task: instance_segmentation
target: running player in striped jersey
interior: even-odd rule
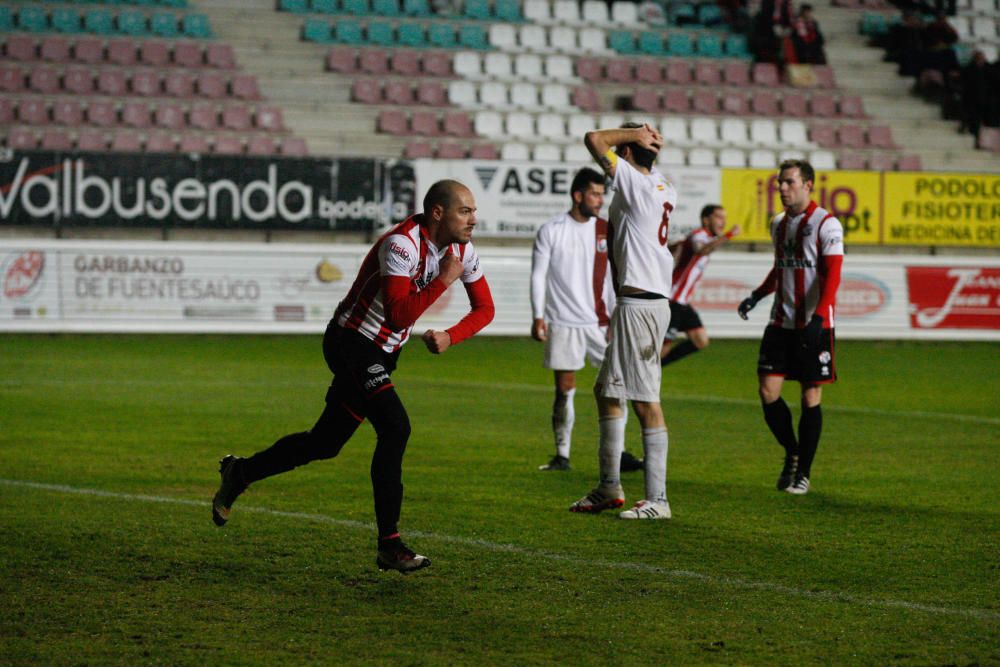
[[[840,283],[844,249],[842,225],[838,219],[809,199],[816,179],[810,163],[800,160],[789,160],[781,163],[778,177],[779,191],[784,210],[772,220],[770,228],[775,254],[774,265],[763,282],[737,309],[744,321],[749,311],[767,294],[776,293],[769,321],[761,341],[758,365],[759,391],[766,423],[785,452],[784,464],[777,482],[777,489],[800,495],[809,492],[811,468],[819,442],[822,424],[821,399],[822,385],[836,382],[834,347],[836,294]],[[785,379],[796,380],[801,384],[801,415],[796,439],[791,412],[780,395]]]
[[[593,169],[583,168],[575,175],[570,190],[572,205],[570,210],[555,217],[540,227],[533,246],[530,293],[533,316],[531,334],[534,339],[545,343],[544,367],[554,371],[555,390],[552,417],[556,454],[548,463],[540,466],[541,471],[568,471],[572,431],[575,419],[574,399],[576,388],[576,371],[584,367],[588,359],[597,367],[602,363],[607,345],[607,327],[615,296],[608,266],[607,221],[598,216],[604,200],[604,176]],[[642,470],[642,462],[626,451],[622,451],[622,471]],[[624,419],[619,426],[626,428]]]
[[[728,232],[724,232],[726,221],[725,209],[720,205],[708,204],[701,211],[701,227],[687,235],[677,246],[670,298],[671,319],[667,337],[661,350],[661,365],[666,366],[706,347],[709,342],[708,334],[697,312],[689,302],[709,263],[709,255],[729,240],[741,232],[740,225],[735,225]],[[683,332],[687,339],[679,344],[674,344],[679,332]]]
[[[410,432],[409,417],[393,385],[391,373],[418,317],[456,280],[462,281],[470,301],[470,312],[454,326],[444,331],[427,330],[421,338],[431,353],[438,354],[478,332],[491,321],[495,312],[491,293],[470,239],[475,225],[476,204],[471,191],[459,182],[447,180],[435,183],[424,196],[424,213],[411,216],[379,238],[363,261],[357,279],[331,319],[323,340],[323,355],[334,376],[326,396],[326,407],[311,430],[284,436],[272,446],[246,459],[229,455],[220,462],[221,485],[213,500],[213,520],[221,527],[228,520],[233,502],[250,484],[316,460],[335,457],[367,417],[378,435],[371,466],[378,537],[376,564],[381,569],[408,572],[428,566],[431,561],[405,547],[397,530],[403,495],[401,463]]]

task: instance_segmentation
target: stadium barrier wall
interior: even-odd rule
[[[363,245],[310,245],[17,239],[0,241],[0,332],[156,332],[321,333],[338,302],[344,297],[370,247]],[[1000,258],[950,258],[919,256],[847,255],[838,302],[837,331],[841,338],[879,339],[1000,340]],[[746,323],[735,314],[738,303],[764,278],[773,260],[764,253],[719,253],[714,255],[693,302],[713,338],[758,338],[767,321],[770,299],[757,306]],[[529,298],[530,248],[478,247],[497,307],[496,318],[484,333],[496,335],[528,335],[531,319]],[[414,331],[451,326],[465,314],[468,304],[464,291],[456,283],[424,314]]]

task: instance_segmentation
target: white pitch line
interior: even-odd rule
[[[564,554],[542,551],[513,544],[408,529],[407,534],[417,537],[464,545],[492,551],[523,555],[533,559],[541,558],[584,567],[600,567],[641,572],[684,580],[690,580],[748,590],[759,590],[827,602],[839,602],[868,607],[894,608],[940,615],[969,617],[987,621],[1000,621],[1000,613],[986,609],[939,606],[901,600],[866,598],[842,592],[803,590],[771,582],[712,575],[686,570],[668,569],[641,563],[585,559]],[[208,502],[188,499],[125,493],[70,486],[0,478],[0,485],[11,487],[104,498],[205,508],[207,517]],[[285,511],[240,505],[239,513],[254,513],[315,522],[335,526],[368,531],[374,530],[374,524],[350,520],[339,519],[326,515]]]

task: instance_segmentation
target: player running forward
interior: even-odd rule
[[[809,491],[811,468],[820,438],[822,424],[821,401],[822,385],[835,382],[834,347],[835,306],[844,252],[842,224],[833,215],[810,200],[816,174],[810,164],[801,160],[786,160],[779,167],[779,191],[784,210],[771,221],[770,231],[774,247],[774,266],[764,280],[738,307],[738,313],[745,321],[749,311],[766,295],[776,293],[768,324],[761,341],[758,364],[759,391],[766,423],[785,452],[784,463],[776,487],[793,494],[804,494]],[[801,388],[801,414],[796,437],[789,408],[780,395],[785,379],[799,381]]]
[[[365,258],[353,286],[337,308],[323,338],[323,355],[334,377],[326,395],[326,406],[312,430],[285,436],[266,449],[246,458],[227,456],[220,462],[221,484],[213,500],[213,520],[221,527],[228,520],[233,502],[250,484],[313,461],[335,457],[367,417],[378,435],[370,469],[378,534],[376,565],[383,570],[393,569],[406,573],[431,565],[429,559],[410,550],[401,540],[398,527],[403,494],[401,463],[410,432],[409,418],[390,377],[416,320],[455,281],[461,279],[470,301],[470,313],[446,331],[426,330],[421,339],[432,353],[439,354],[476,333],[493,320],[494,308],[491,293],[470,239],[476,222],[476,203],[470,190],[457,181],[445,180],[433,184],[423,200],[424,212],[412,216],[380,237]]]
[[[555,389],[552,418],[556,455],[539,470],[569,470],[572,431],[575,419],[574,399],[576,390],[576,371],[582,369],[588,358],[596,367],[602,363],[607,345],[608,312],[614,305],[613,284],[608,270],[607,221],[598,216],[604,200],[604,175],[585,167],[577,173],[571,185],[572,208],[544,224],[537,233],[533,248],[530,293],[533,316],[531,334],[534,339],[545,343],[544,367],[554,371]],[[627,451],[623,451],[621,465],[623,471],[641,470],[644,464]],[[625,419],[618,426],[625,429]]]
[[[667,246],[670,215],[678,201],[674,186],[652,166],[663,141],[659,133],[648,125],[627,123],[624,127],[587,132],[584,140],[588,149],[612,181],[616,191],[609,212],[611,257],[617,300],[610,322],[611,338],[594,387],[600,422],[599,485],[569,508],[575,512],[596,512],[624,506],[624,497],[618,465],[624,444],[618,422],[625,418],[621,400],[630,400],[642,427],[645,476],[645,498],[618,516],[624,519],[669,519],[671,514],[666,492],[668,436],[660,403],[661,368],[658,354],[671,319],[668,299],[674,260]]]
[[[668,333],[661,350],[661,365],[666,366],[706,347],[709,342],[708,334],[697,312],[689,302],[709,262],[709,255],[729,240],[741,232],[740,225],[735,225],[728,232],[724,232],[726,221],[725,209],[721,205],[711,204],[704,207],[701,212],[701,227],[687,235],[678,245],[679,249],[675,257],[675,267],[673,272],[670,299],[671,318]],[[675,345],[679,332],[683,332],[687,339]]]

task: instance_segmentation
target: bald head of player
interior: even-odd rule
[[[439,248],[452,243],[466,244],[471,240],[473,230],[476,224],[476,204],[472,192],[463,184],[454,180],[446,179],[434,183],[427,192],[424,198],[424,223],[427,228],[429,238]]]

